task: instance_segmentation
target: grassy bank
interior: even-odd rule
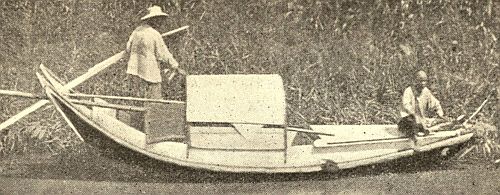
[[[499,67],[498,37],[500,37],[500,4],[496,1],[389,1],[385,0],[357,1],[343,0],[339,1],[303,0],[250,1],[246,2],[223,0],[214,1],[192,0],[109,1],[101,0],[24,0],[20,1],[2,1],[0,17],[0,89],[14,89],[41,94],[34,73],[39,64],[43,63],[64,79],[69,80],[78,76],[94,65],[124,48],[129,35],[138,23],[146,7],[154,3],[162,6],[170,16],[165,23],[162,32],[185,25],[191,25],[189,31],[170,37],[166,40],[172,52],[183,68],[194,74],[249,74],[270,73],[279,74],[284,78],[291,124],[392,124],[397,121],[399,98],[403,90],[411,81],[411,76],[416,69],[429,71],[432,82],[431,89],[442,103],[447,115],[454,117],[464,113],[471,113],[484,99],[491,89],[498,85]],[[29,117],[2,135],[0,151],[6,152],[25,144],[25,148],[42,145],[44,149],[55,150],[74,144],[71,132],[50,108]],[[125,62],[121,62],[78,87],[79,92],[124,95]],[[32,102],[0,96],[0,120],[4,121]],[[485,106],[484,115],[485,120],[495,119],[494,101]],[[182,98],[181,86],[169,86],[169,97]],[[35,144],[26,144],[30,139]]]

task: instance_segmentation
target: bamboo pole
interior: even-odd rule
[[[335,136],[334,134],[330,133],[328,133],[318,132],[306,129],[295,128],[291,127],[287,127],[286,130],[289,131],[293,131],[307,133],[315,134],[320,135]]]
[[[0,95],[5,95],[19,97],[35,99],[46,99],[46,97],[44,96],[40,96],[29,93],[17,91],[4,90],[0,90]]]
[[[70,100],[71,103],[80,105],[91,106],[107,108],[115,109],[120,110],[132,111],[139,112],[144,112],[147,110],[143,107],[138,107],[134,106],[122,105],[106,103],[101,103],[88,101],[80,100]]]
[[[145,111],[145,108],[141,107],[129,106],[125,105],[121,105],[105,103],[100,103],[88,101],[76,100],[70,100],[70,102],[75,104],[89,106],[94,106],[107,108],[111,108],[115,109],[132,111],[143,112]],[[47,96],[40,96],[29,93],[16,91],[4,90],[0,90],[0,94],[3,95],[7,95],[11,96],[27,98],[36,99],[40,99],[47,100]],[[120,97],[115,97],[118,98]]]
[[[489,98],[492,94],[489,94],[487,97],[482,103],[469,118],[465,120],[462,124],[463,125],[467,124],[467,123],[475,117],[482,109],[486,104],[488,102]]]
[[[131,97],[116,96],[102,95],[87,94],[77,93],[72,93],[70,94],[63,94],[63,95],[71,97],[90,98],[100,98],[104,99],[123,100],[132,101],[151,102],[156,103],[175,104],[185,104],[185,102],[181,101],[170,100],[154,99],[143,98]],[[0,95],[5,95],[19,97],[35,99],[47,99],[47,97],[24,92],[7,90],[0,90]]]
[[[175,104],[185,104],[185,102],[181,101],[170,100],[154,99],[143,98],[131,97],[116,96],[102,95],[87,94],[77,93],[72,93],[68,94],[63,94],[70,97],[85,98],[100,98],[104,99],[121,100],[133,101],[150,102],[156,103]]]

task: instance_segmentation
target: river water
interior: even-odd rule
[[[167,164],[147,159],[119,157],[114,157],[90,148],[83,147],[75,151],[54,155],[27,155],[0,160],[0,194],[500,194],[500,170],[484,159],[471,156],[465,159],[457,160],[443,160],[433,159],[428,156],[418,156],[397,160],[393,162],[356,168],[333,173],[327,172],[288,174],[272,174],[222,173],[190,169]]]

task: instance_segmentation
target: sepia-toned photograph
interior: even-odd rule
[[[500,1],[496,0],[123,0],[0,0],[0,194],[500,194]]]

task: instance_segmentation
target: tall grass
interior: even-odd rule
[[[432,81],[431,89],[442,102],[446,113],[451,116],[457,116],[475,109],[493,87],[498,86],[499,63],[498,40],[500,29],[499,3],[495,1],[453,1],[441,0],[391,1],[385,0],[359,1],[294,0],[260,1],[148,0],[144,1],[66,0],[43,1],[39,0],[1,1],[0,60],[1,70],[0,85],[2,89],[14,89],[39,93],[39,88],[34,76],[34,71],[41,62],[65,79],[70,80],[81,74],[93,65],[123,49],[130,33],[138,23],[146,7],[155,4],[162,6],[169,16],[161,32],[185,25],[191,26],[188,32],[169,37],[166,41],[180,65],[192,74],[279,74],[284,78],[287,95],[289,119],[290,124],[393,124],[397,121],[399,99],[403,89],[411,83],[411,76],[418,68],[428,71]],[[125,95],[125,62],[120,62],[77,88],[79,92]],[[13,106],[2,106],[1,121],[11,116],[28,103],[0,97],[0,102],[5,105],[15,102]],[[46,126],[38,123],[40,115],[30,116],[32,122],[10,128],[9,134],[22,134],[25,125]],[[183,97],[182,85],[174,84],[167,86],[169,98],[179,99]],[[71,140],[71,132],[65,125],[57,126],[66,134],[58,135],[61,140]],[[484,111],[486,117],[495,119],[494,103],[490,102]],[[53,125],[56,119],[50,118]]]

